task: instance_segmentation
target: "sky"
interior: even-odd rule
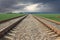
[[[0,0],[0,12],[17,12],[15,13],[22,12],[60,12],[60,0]]]

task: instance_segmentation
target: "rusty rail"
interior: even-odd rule
[[[33,16],[34,18],[38,20],[38,21],[42,23],[50,29],[52,30],[59,35],[60,35],[60,30],[51,25],[49,25],[43,22],[38,18],[40,17]]]
[[[21,21],[27,17],[27,14],[26,16],[22,18],[18,21],[6,28],[0,32],[0,38],[10,31],[12,29],[18,25]]]

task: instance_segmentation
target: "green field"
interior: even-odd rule
[[[35,14],[33,15],[40,16],[51,19],[57,21],[59,21],[60,23],[60,14]]]
[[[0,14],[0,21],[3,20],[9,19],[15,17],[25,15],[23,14]]]

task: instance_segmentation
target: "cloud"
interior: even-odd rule
[[[9,11],[9,10],[13,4],[14,5],[16,2],[16,0],[0,0],[0,12],[2,12]]]
[[[39,8],[37,8],[38,4],[32,4],[27,6],[23,9],[25,10],[30,11],[35,11]]]
[[[60,0],[0,0],[0,12],[16,12],[14,11],[18,12],[22,12],[20,11],[25,12],[25,11],[28,12],[26,11],[35,12],[37,11],[42,12],[60,12]]]
[[[39,3],[35,3],[37,4],[32,4],[25,6],[23,10],[21,11],[28,12],[52,12],[53,10],[54,9],[47,4]]]

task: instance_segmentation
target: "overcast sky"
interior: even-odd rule
[[[60,12],[60,0],[0,0],[0,12]]]

